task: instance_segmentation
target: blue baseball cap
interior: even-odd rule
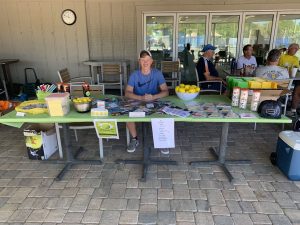
[[[201,52],[205,52],[209,50],[213,50],[213,51],[217,49],[216,47],[210,44],[208,44],[204,46]]]

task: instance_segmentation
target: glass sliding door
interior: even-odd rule
[[[211,22],[211,28],[210,43],[215,46],[218,47],[219,51],[216,55],[216,62],[220,61],[225,63],[229,62],[232,57],[236,58],[238,42],[238,38],[239,26],[240,16],[238,15],[212,15]]]
[[[292,43],[296,43],[300,44],[300,14],[281,14],[279,17],[277,32],[275,43],[275,48],[281,48],[285,47],[286,48]],[[296,55],[299,59],[300,57],[300,51],[298,51]]]
[[[174,36],[174,16],[162,16],[146,16],[146,47],[152,54],[153,58],[157,63],[156,67],[160,67],[160,61],[164,60],[167,61],[172,61],[174,53],[173,45],[174,39],[173,34]]]
[[[193,50],[195,58],[195,60],[198,60],[198,56],[205,43],[206,29],[206,15],[179,15],[178,20],[178,56],[182,61],[182,53],[187,43],[190,43],[191,47],[191,50]]]
[[[205,43],[206,33],[206,29],[207,15],[193,15],[183,14],[185,15],[180,14],[178,17],[178,33],[177,31],[178,36],[177,47],[178,57],[181,63],[182,67],[182,81],[188,83],[196,81],[195,67],[195,63],[201,55],[200,52],[203,47]],[[188,44],[190,47],[190,49],[187,48]]]
[[[274,15],[272,14],[266,14],[262,15],[247,15],[246,14],[244,23],[243,40],[243,46],[247,44],[249,44],[253,45],[254,55],[256,58],[257,62],[259,65],[263,64],[267,54],[270,49],[270,44],[272,29]]]

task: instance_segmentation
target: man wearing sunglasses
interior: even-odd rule
[[[157,99],[165,97],[169,95],[168,86],[167,88],[166,82],[161,71],[151,67],[153,61],[152,56],[150,52],[146,50],[142,50],[139,55],[139,61],[140,69],[133,72],[130,77],[127,86],[125,90],[125,96],[132,99],[143,101],[153,101]],[[128,122],[127,127],[131,135],[131,140],[127,148],[127,152],[131,153],[135,151],[139,143],[137,136],[136,126],[134,122]],[[164,151],[160,151],[164,154],[170,153],[166,150]]]

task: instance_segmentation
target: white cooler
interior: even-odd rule
[[[281,171],[291,180],[300,180],[300,132],[290,131],[282,131],[279,135],[276,152],[277,154],[276,162]]]

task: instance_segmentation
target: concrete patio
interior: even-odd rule
[[[182,225],[207,224],[227,225],[234,224],[248,225],[253,224],[276,224],[281,225],[300,224],[300,182],[289,181],[279,170],[270,163],[269,156],[275,149],[278,134],[281,130],[281,125],[265,125],[259,124],[255,132],[252,124],[236,124],[229,126],[228,158],[244,158],[252,160],[252,164],[240,165],[230,165],[229,168],[234,177],[234,181],[229,183],[223,171],[217,166],[192,167],[187,164],[190,160],[212,158],[207,147],[218,145],[219,135],[221,128],[220,124],[206,124],[176,123],[176,148],[171,150],[169,158],[179,161],[177,166],[150,166],[147,182],[140,182],[141,166],[137,165],[118,165],[113,162],[118,158],[140,158],[142,154],[141,146],[134,154],[128,154],[125,150],[125,124],[120,124],[120,140],[114,140],[104,141],[105,149],[104,165],[75,165],[67,172],[62,181],[54,181],[54,177],[64,165],[41,161],[29,160],[25,148],[23,130],[0,125],[0,132],[2,139],[0,146],[0,224],[29,224],[33,225],[42,224],[110,224],[159,224],[163,225],[172,224]],[[81,156],[87,158],[98,158],[98,142],[94,130],[88,131],[79,131],[79,143],[89,150]],[[153,157],[162,157],[158,151],[152,151]]]

